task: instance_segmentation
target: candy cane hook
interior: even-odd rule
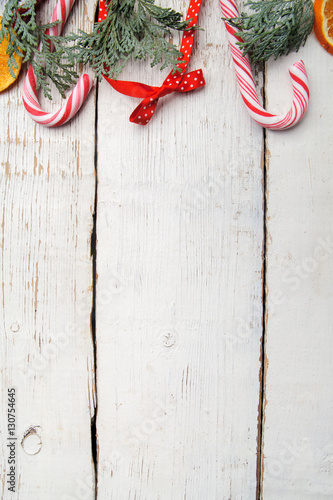
[[[30,66],[24,82],[23,97],[23,102],[26,109],[33,120],[38,123],[50,127],[56,127],[65,124],[77,113],[90,91],[93,84],[93,80],[88,74],[83,74],[79,79],[73,91],[64,105],[57,111],[49,113],[44,111],[40,106],[38,99],[36,87],[37,80],[32,66]],[[46,30],[48,34],[56,36],[60,34],[68,17],[75,0],[59,0],[55,8],[50,23],[58,20],[62,21],[53,28]]]
[[[290,128],[297,124],[303,116],[307,108],[309,97],[309,91],[307,75],[303,61],[298,61],[289,68],[289,72],[292,80],[293,94],[293,101],[290,109],[285,115],[274,115],[267,112],[260,104],[257,94],[248,57],[243,55],[237,43],[242,41],[240,37],[236,35],[237,30],[229,23],[225,20],[225,25],[227,32],[232,55],[234,61],[237,80],[243,100],[251,117],[261,126],[269,129],[282,130]],[[219,0],[224,18],[230,18],[239,17],[238,9],[234,0]]]

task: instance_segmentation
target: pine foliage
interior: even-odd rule
[[[75,43],[68,50],[78,62],[85,64],[89,63],[94,70],[97,77],[101,79],[102,73],[112,78],[117,78],[129,59],[144,59],[148,57],[151,61],[151,67],[161,63],[161,69],[170,66],[177,71],[177,64],[182,55],[175,46],[167,41],[166,36],[171,34],[170,29],[183,30],[187,28],[189,21],[181,21],[181,14],[169,8],[162,8],[155,5],[153,0],[106,0],[107,14],[106,19],[96,23],[92,33],[88,34],[82,31],[77,35],[71,35],[70,39]]]
[[[253,62],[266,61],[271,57],[277,58],[282,55],[286,55],[292,51],[298,51],[300,47],[304,45],[308,36],[311,32],[314,20],[313,5],[312,0],[272,0],[258,1],[250,0],[244,5],[250,8],[250,12],[242,12],[238,18],[224,19],[241,31],[237,33],[243,41],[238,44],[241,48],[244,55],[248,54]]]

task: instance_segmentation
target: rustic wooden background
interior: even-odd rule
[[[256,73],[257,87],[270,111],[280,113],[291,105],[291,89],[287,68],[300,57],[304,59],[310,79],[311,100],[305,119],[293,130],[281,132],[264,131],[249,118],[239,95],[218,1],[206,0],[200,14],[200,26],[189,69],[203,68],[207,86],[193,93],[164,97],[148,127],[133,126],[127,119],[139,101],[118,94],[104,82],[95,86],[80,113],[67,125],[53,130],[36,125],[25,112],[21,97],[25,68],[16,84],[0,95],[1,187],[1,342],[2,428],[1,498],[12,500],[251,500],[333,500],[333,341],[332,334],[333,224],[333,107],[332,103],[333,61],[312,36],[300,53],[269,64]],[[17,390],[17,485],[15,494],[7,490],[8,457],[7,438],[7,388]],[[159,86],[167,73],[141,64],[130,64],[122,77]],[[91,29],[96,2],[78,2],[65,30]],[[52,104],[41,100],[45,108],[56,109],[62,100],[55,94]],[[186,1],[173,6],[186,13]]]

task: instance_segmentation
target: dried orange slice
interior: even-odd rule
[[[4,90],[12,84],[16,79],[18,75],[21,68],[22,58],[19,56],[14,56],[18,67],[13,69],[15,74],[15,79],[11,74],[8,67],[8,62],[9,56],[6,52],[8,45],[8,41],[4,38],[0,45],[0,92]],[[0,28],[1,26],[2,17],[0,15]]]
[[[333,0],[314,0],[314,13],[315,17],[314,24],[314,31],[316,36],[318,40],[321,44],[329,53],[333,55]]]

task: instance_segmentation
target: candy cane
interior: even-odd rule
[[[85,74],[80,77],[73,91],[64,105],[57,111],[49,113],[44,111],[40,106],[37,95],[36,85],[37,81],[33,68],[30,66],[24,82],[23,97],[23,102],[26,109],[33,120],[38,123],[50,127],[54,127],[62,125],[66,123],[77,113],[90,91],[93,84],[93,80],[89,75]],[[60,34],[68,17],[75,0],[59,0],[51,18],[50,23],[59,20],[62,22],[47,31],[48,34],[55,36]]]
[[[266,112],[260,103],[257,94],[248,57],[243,55],[237,43],[242,41],[240,37],[236,35],[237,30],[229,23],[225,20],[225,25],[227,32],[232,55],[234,61],[237,80],[243,100],[251,117],[261,126],[269,129],[282,130],[292,127],[300,121],[304,114],[307,108],[309,97],[308,79],[304,64],[302,60],[295,63],[288,69],[292,80],[293,94],[293,101],[290,109],[285,115],[274,115]],[[219,0],[224,18],[230,18],[239,17],[237,6],[233,0]]]

